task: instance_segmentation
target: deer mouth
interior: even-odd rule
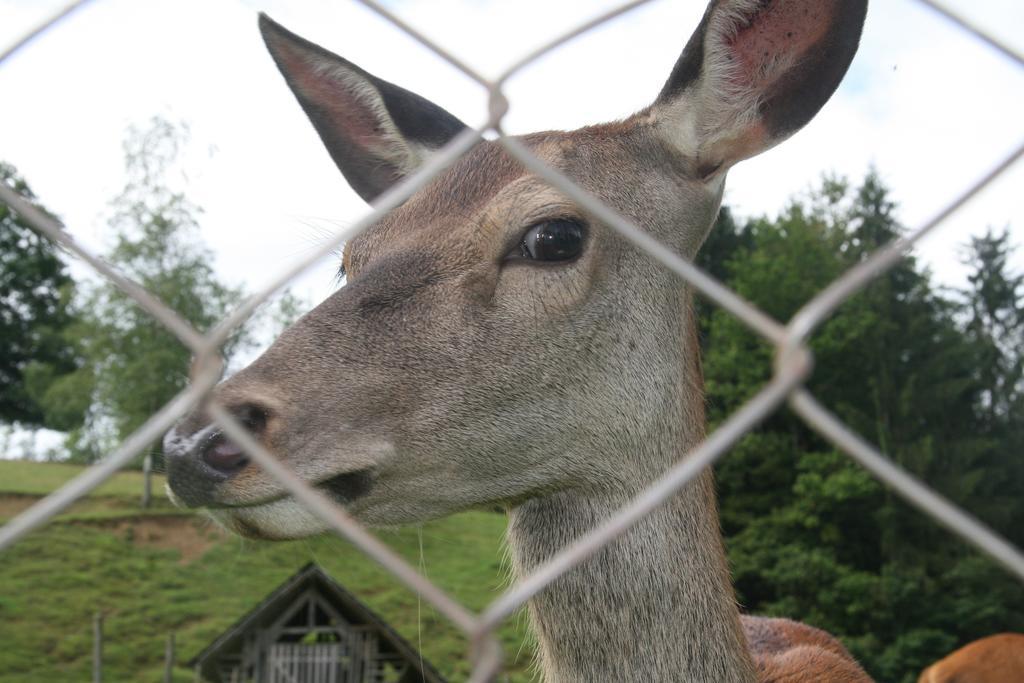
[[[369,467],[335,475],[329,478],[312,484],[312,488],[324,493],[335,502],[339,504],[349,503],[368,494],[373,486],[374,478],[373,468]],[[235,503],[208,503],[202,506],[209,510],[241,510],[265,507],[283,501],[296,500],[292,494],[286,491],[273,496],[255,502]]]
[[[204,506],[210,517],[230,531],[243,537],[266,540],[287,540],[307,537],[325,531],[328,525],[291,494],[283,492],[278,495],[251,503],[212,503]],[[314,488],[325,494],[335,503],[341,505],[348,504],[368,494],[372,488],[375,477],[373,468],[369,467],[335,475],[312,485]]]
[[[339,503],[349,503],[368,494],[373,485],[374,477],[372,468],[365,468],[350,472],[339,474],[318,484],[316,487],[326,492]]]

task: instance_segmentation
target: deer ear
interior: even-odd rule
[[[696,171],[703,179],[776,145],[806,124],[832,95],[848,68],[857,49],[867,6],[867,0],[713,0],[674,68],[651,110],[660,133],[669,145],[693,161]]]
[[[369,202],[416,169],[432,151],[439,149],[467,126],[441,108],[416,94],[377,78],[344,59],[290,32],[265,15],[260,13],[259,26],[266,45],[282,74],[317,131],[331,156],[354,190]]]

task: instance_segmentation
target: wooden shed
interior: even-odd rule
[[[417,651],[374,612],[311,562],[287,580],[189,662],[202,680],[211,683],[445,683],[445,679]]]

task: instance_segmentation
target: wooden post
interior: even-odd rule
[[[143,465],[144,484],[141,505],[142,508],[147,508],[151,505],[152,483],[152,453],[148,451],[144,458]]]
[[[163,683],[172,683],[174,663],[175,663],[175,635],[172,631],[168,636],[165,649],[165,664],[163,678]]]
[[[93,622],[93,656],[92,679],[92,683],[102,683],[102,663],[103,641],[103,616],[101,612],[95,612]]]

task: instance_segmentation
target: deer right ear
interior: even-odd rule
[[[690,39],[651,111],[661,136],[673,149],[692,161],[696,174],[707,179],[737,162],[776,145],[807,123],[831,96],[848,69],[858,45],[868,0],[712,0],[696,32]]]
[[[331,156],[354,190],[369,202],[419,167],[430,153],[442,147],[467,126],[441,108],[416,94],[377,78],[344,59],[292,33],[261,13],[259,19],[260,29],[267,47],[285,79],[320,136]]]

